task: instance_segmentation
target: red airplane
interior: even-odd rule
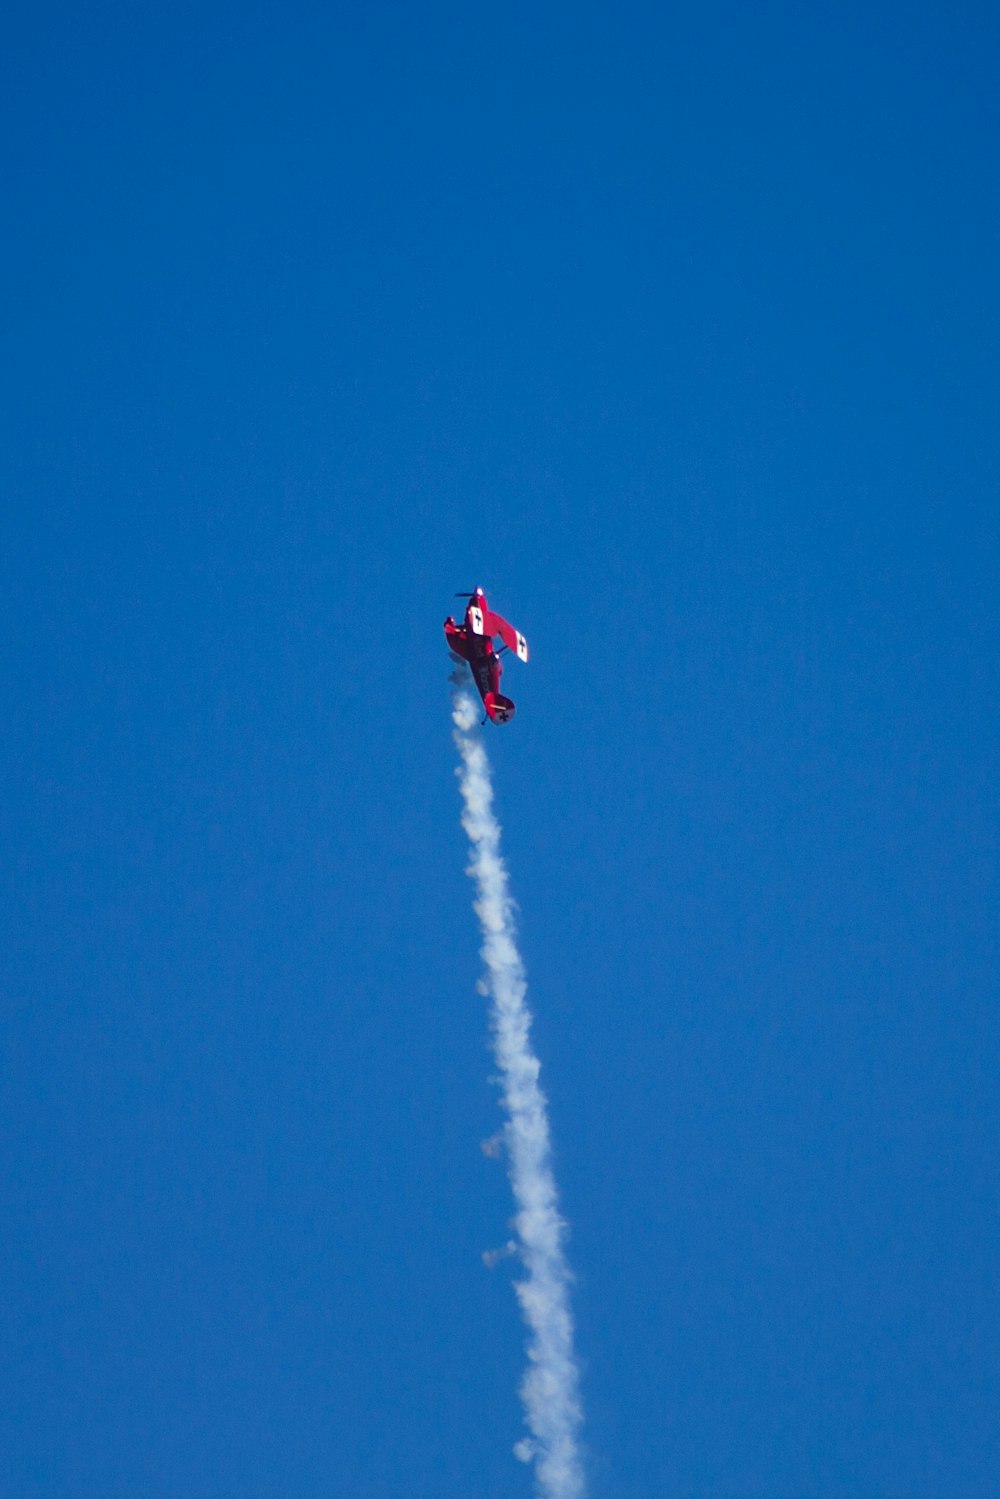
[[[524,636],[500,616],[489,609],[483,590],[478,588],[471,594],[459,594],[455,597],[468,598],[464,625],[458,626],[450,615],[443,624],[450,651],[468,662],[488,716],[495,723],[502,724],[510,721],[515,713],[515,702],[498,692],[502,670],[499,655],[508,647],[525,663],[528,659],[528,647]],[[499,635],[503,642],[499,652],[493,649],[493,635]]]

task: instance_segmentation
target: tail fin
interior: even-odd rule
[[[483,700],[488,716],[494,723],[501,724],[509,722],[514,716],[516,711],[514,702],[509,698],[499,693],[488,692]]]

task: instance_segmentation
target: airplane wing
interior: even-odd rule
[[[509,649],[513,650],[521,661],[528,662],[528,647],[525,637],[502,617],[491,611],[487,611],[484,620],[486,632],[491,635],[498,634]]]

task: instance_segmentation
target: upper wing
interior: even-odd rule
[[[486,611],[484,623],[488,634],[498,634],[506,645],[517,654],[518,658],[524,662],[528,661],[528,647],[525,637],[502,617],[491,611]]]
[[[449,649],[454,653],[466,660],[469,660],[469,648],[467,642],[466,628],[457,626],[450,616],[444,623],[444,629]]]

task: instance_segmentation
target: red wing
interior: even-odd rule
[[[524,662],[528,661],[528,647],[524,636],[504,619],[493,611],[484,611],[484,621],[486,632],[491,635],[498,634],[508,648],[517,654],[518,658]]]
[[[447,642],[450,650],[467,660],[469,659],[469,651],[466,632],[464,627],[456,626],[450,616],[444,624]]]

